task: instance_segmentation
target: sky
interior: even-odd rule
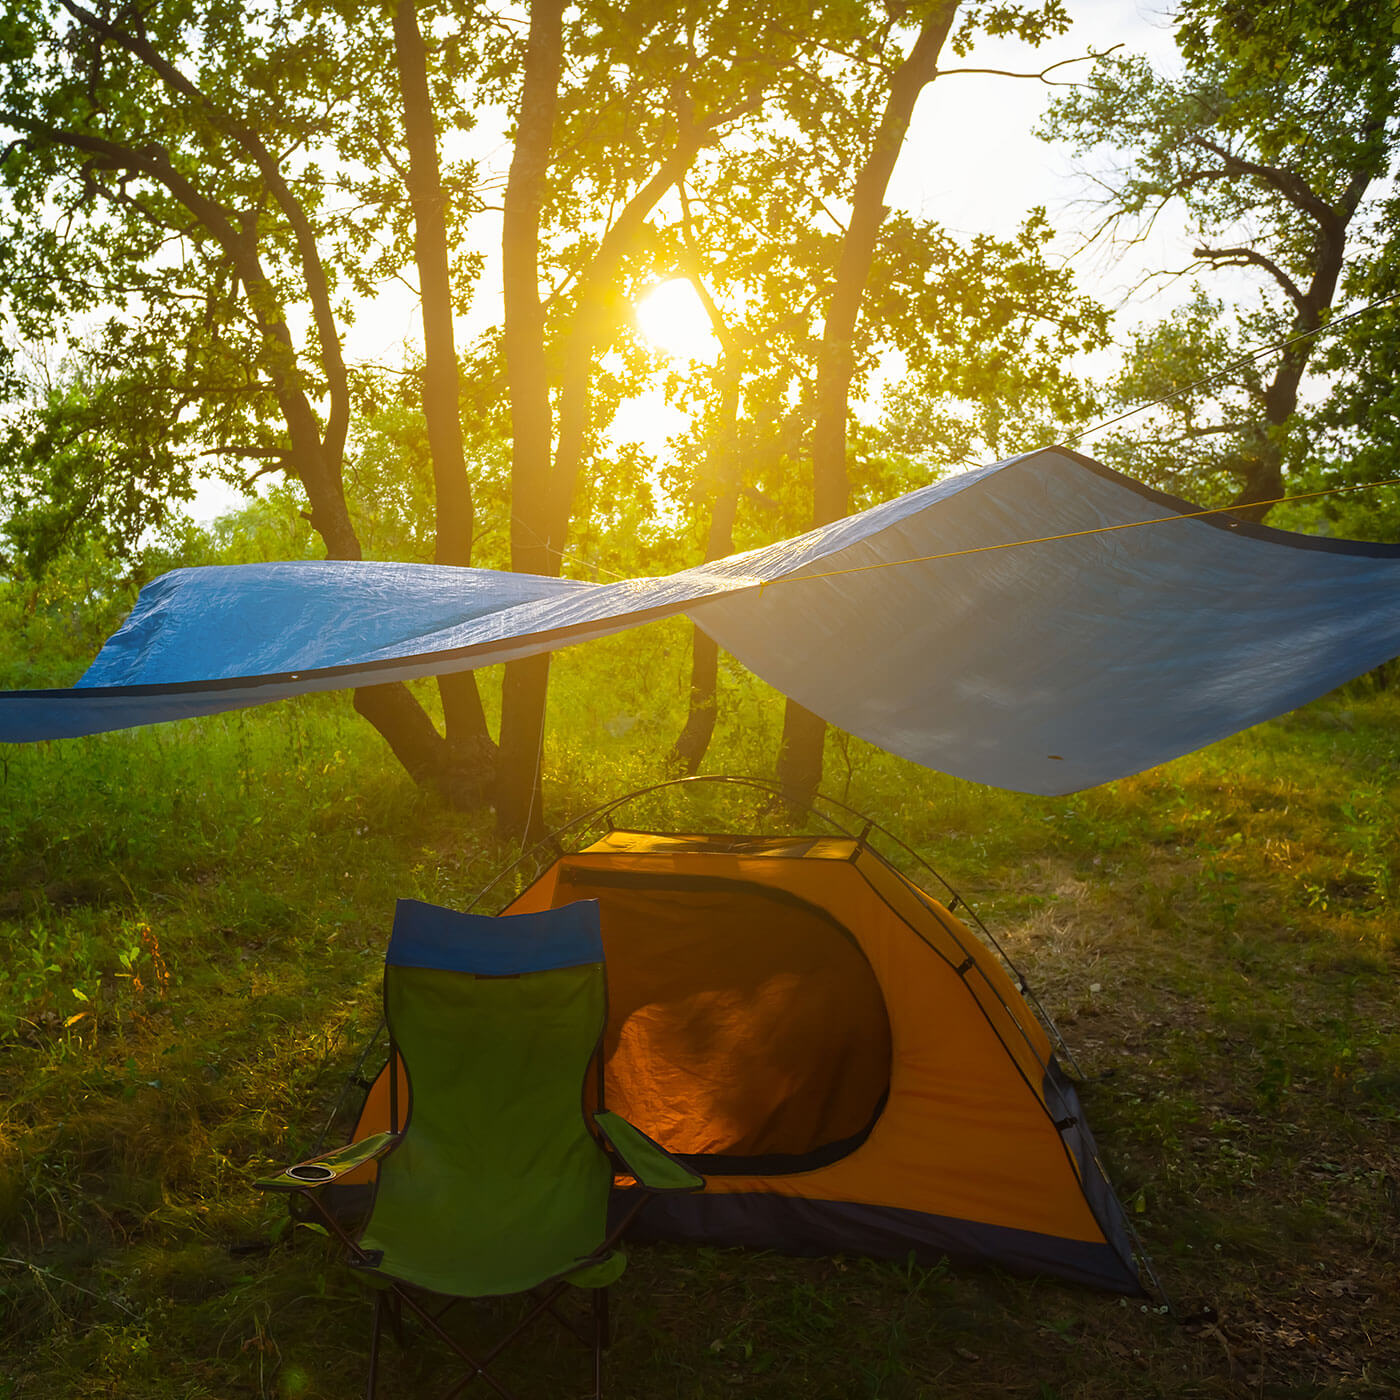
[[[891,203],[938,222],[956,232],[1011,235],[1031,207],[1045,205],[1055,227],[1082,223],[1085,211],[1074,207],[1089,190],[1068,147],[1039,140],[1033,133],[1058,90],[1034,79],[950,73],[933,83],[920,98],[891,184]],[[1038,73],[1051,64],[1121,45],[1125,51],[1146,54],[1159,71],[1173,73],[1179,69],[1166,6],[1155,0],[1067,0],[1074,23],[1068,33],[1036,49],[1013,40],[984,39],[967,59],[947,58],[945,67],[1002,69],[1022,73]],[[1101,256],[1075,259],[1087,287],[1114,303],[1136,279],[1135,268],[1115,268]],[[1070,62],[1048,76],[1053,83],[1083,81],[1091,64]],[[1075,240],[1066,238],[1061,251],[1070,254]]]
[[[1032,206],[1045,205],[1053,225],[1069,229],[1085,221],[1085,210],[1075,207],[1089,189],[1068,149],[1039,140],[1033,132],[1057,90],[1036,79],[953,73],[939,79],[921,94],[891,185],[888,203],[962,233],[1012,234]],[[1068,33],[1036,49],[1013,40],[983,40],[966,59],[947,54],[946,67],[998,69],[1035,74],[1049,65],[1121,44],[1129,51],[1147,54],[1160,70],[1174,71],[1175,50],[1163,0],[1068,0],[1074,24]],[[362,307],[345,346],[351,360],[401,363],[405,342],[421,340],[416,304],[403,286],[394,285],[376,302]],[[1057,252],[1072,259],[1081,284],[1111,306],[1121,305],[1153,255],[1161,267],[1174,261],[1168,245],[1176,229],[1163,222],[1150,243],[1120,263],[1105,249],[1078,250],[1074,234],[1063,235]],[[488,261],[473,311],[459,324],[459,345],[500,320],[498,211],[478,217],[474,226]],[[654,452],[663,451],[667,435],[681,430],[683,415],[666,404],[659,390],[625,407],[613,431],[616,441],[639,441]],[[195,502],[196,517],[206,520],[239,504],[237,492],[211,482]],[[1124,308],[1123,329],[1147,314],[1160,317],[1178,291],[1168,288],[1153,302],[1140,293]],[[1071,63],[1049,76],[1056,81],[1072,81],[1088,72],[1089,63]],[[510,153],[505,145],[483,153],[503,178]]]

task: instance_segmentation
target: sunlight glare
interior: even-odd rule
[[[636,306],[637,325],[644,338],[656,349],[674,359],[692,363],[712,363],[717,358],[720,346],[712,331],[708,315],[693,286],[684,278],[674,278],[654,286],[640,298]]]

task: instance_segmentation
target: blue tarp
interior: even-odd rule
[[[1218,516],[1188,518],[1194,508],[1063,449],[1047,449],[959,475],[797,538],[665,577],[604,584],[424,565],[324,561],[182,569],[156,579],[74,689],[0,693],[0,741],[19,742],[73,736],[245,707],[304,692],[373,684],[489,665],[684,613],[759,676],[835,724],[916,762],[984,783],[1041,794],[1063,794],[1139,771],[1299,705],[1400,653],[1400,546],[1299,536]]]

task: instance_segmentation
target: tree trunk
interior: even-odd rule
[[[451,806],[468,811],[487,800],[490,769],[478,753],[460,751],[445,741],[413,694],[400,682],[355,689],[353,693],[354,708],[379,732],[412,779],[420,786],[431,787]]]
[[[1254,445],[1238,454],[1231,468],[1233,474],[1242,480],[1242,485],[1231,505],[1233,518],[1251,522],[1262,522],[1275,502],[1284,494],[1282,453],[1280,445],[1270,432],[1270,426],[1267,422],[1250,433]]]
[[[694,776],[699,770],[711,741],[717,717],[718,643],[692,623],[692,656],[688,714],[685,724],[673,747],[671,764],[689,776]]]
[[[291,442],[293,468],[307,493],[311,524],[323,538],[329,558],[357,561],[364,556],[345,501],[343,482],[343,442],[324,441],[302,384],[291,334],[271,284],[263,274],[255,245],[234,242],[235,262],[252,270],[244,278],[262,329],[276,352],[270,370]],[[483,784],[480,775],[466,774],[408,688],[400,683],[357,690],[354,706],[377,730],[416,783],[433,785],[452,805],[471,806],[481,802]],[[466,745],[462,757],[470,761],[471,749]]]
[[[545,834],[541,784],[543,739],[551,655],[544,653],[506,664],[502,695],[502,722],[497,784],[495,797],[498,834],[505,839],[519,840],[522,847],[540,839]]]
[[[1290,331],[1290,342],[1283,350],[1273,377],[1264,392],[1264,425],[1258,449],[1244,457],[1239,468],[1244,484],[1236,498],[1234,515],[1244,520],[1262,521],[1275,501],[1285,493],[1280,433],[1297,408],[1301,381],[1316,345],[1315,333],[1330,312],[1344,265],[1348,227],[1369,185],[1385,172],[1382,165],[1354,171],[1336,204],[1330,206],[1320,195],[1300,190],[1292,195],[1294,206],[1311,218],[1316,228],[1311,279],[1305,291],[1288,282],[1297,310]]]
[[[521,572],[547,574],[559,572],[549,551],[549,494],[553,433],[545,343],[545,319],[538,288],[539,223],[561,72],[563,0],[533,0],[516,140],[504,201],[503,224],[504,348],[512,422],[511,541],[512,568]],[[546,654],[506,664],[496,784],[497,828],[501,836],[529,841],[543,834],[539,771],[550,656]]]
[[[733,549],[733,529],[737,511],[740,468],[737,444],[737,420],[741,364],[713,301],[707,295],[704,299],[717,335],[725,346],[718,371],[720,397],[713,434],[707,454],[707,473],[715,488],[704,560],[708,562],[727,556]],[[686,723],[672,750],[672,762],[691,777],[698,772],[712,738],[717,715],[718,645],[698,627],[693,627],[689,708]]]
[[[919,93],[936,75],[937,60],[956,13],[959,0],[940,0],[926,15],[912,50],[892,77],[888,99],[869,154],[855,181],[850,218],[842,245],[818,356],[813,437],[813,527],[819,527],[845,516],[849,507],[849,485],[846,464],[849,393],[854,370],[854,333],[875,253],[878,231],[885,215],[884,198]],[[825,724],[819,717],[789,698],[785,711],[783,737],[777,761],[777,779],[789,801],[800,807],[809,803],[821,782]]]
[[[319,343],[320,371],[330,403],[324,430],[312,405],[279,287],[263,268],[258,225],[201,188],[199,173],[176,165],[159,142],[128,148],[95,134],[55,130],[44,132],[50,139],[162,184],[216,243],[244,288],[247,305],[266,349],[266,368],[290,442],[286,468],[306,489],[310,522],[324,542],[329,559],[360,560],[363,554],[344,497],[343,460],[350,410],[350,393],[329,286],[310,217],[282,173],[279,158],[265,146],[255,129],[221,108],[151,44],[143,32],[123,29],[73,4],[66,10],[89,31],[126,49],[163,83],[176,104],[184,103],[254,159],[273,199],[295,234],[302,285],[310,305]],[[378,729],[415,780],[430,782],[455,802],[472,788],[460,772],[475,750],[468,713],[468,738],[452,753],[410,692],[400,684],[357,691],[355,706]],[[412,126],[414,116],[406,99],[406,126]],[[462,681],[450,683],[460,693]]]
[[[394,13],[395,58],[399,77],[409,161],[407,184],[414,221],[414,254],[419,277],[424,338],[423,407],[434,477],[436,564],[466,566],[471,562],[474,526],[473,505],[462,438],[447,231],[435,126],[427,75],[427,51],[419,28],[414,0],[398,0]],[[479,762],[483,764],[482,785],[495,758],[474,673],[460,672],[438,677],[452,767]]]

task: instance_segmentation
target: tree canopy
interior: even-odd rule
[[[1047,133],[1118,155],[1119,165],[1099,178],[1100,229],[1132,241],[1159,218],[1181,217],[1191,240],[1179,266],[1151,271],[1194,279],[1196,292],[1165,319],[1135,333],[1115,386],[1117,407],[1166,398],[1159,414],[1096,446],[1109,459],[1131,459],[1135,473],[1214,503],[1229,499],[1259,519],[1295,478],[1307,478],[1342,441],[1323,432],[1326,423],[1356,427],[1366,394],[1356,340],[1328,341],[1318,336],[1335,314],[1377,293],[1394,209],[1385,192],[1400,142],[1400,41],[1391,7],[1310,0],[1286,7],[1246,5],[1233,0],[1188,0],[1178,14],[1179,76],[1163,76],[1139,55],[1114,55],[1099,62],[1087,86],[1055,103]],[[1330,371],[1329,384],[1312,392],[1305,381],[1310,370]],[[1279,353],[1250,359],[1251,350],[1271,346]],[[1329,393],[1334,403],[1326,415],[1316,410]]]

